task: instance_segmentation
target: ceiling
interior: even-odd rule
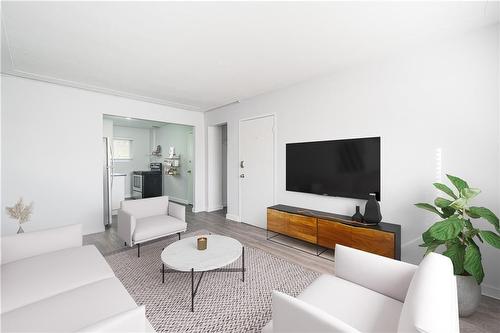
[[[336,71],[347,66],[375,59],[432,40],[499,22],[499,2],[367,2],[151,2],[8,2],[2,1],[2,72],[52,82],[108,93],[191,110],[204,111]]]

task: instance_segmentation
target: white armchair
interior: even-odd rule
[[[138,250],[138,257],[140,257],[140,244],[152,240],[174,234],[178,234],[180,240],[180,233],[186,231],[187,227],[185,220],[185,206],[169,201],[168,195],[159,197],[135,200],[122,201],[120,210],[118,212],[118,235],[130,248],[137,244]]]
[[[372,332],[406,332],[459,333],[458,308],[456,282],[451,261],[447,257],[434,253],[428,254],[418,266],[390,259],[336,244],[335,257],[335,275],[321,275],[296,298],[273,290],[272,299],[272,320],[264,327],[263,332],[341,332],[347,333]]]

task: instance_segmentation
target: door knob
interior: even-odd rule
[[[245,175],[244,174],[240,174],[240,178],[245,178]]]

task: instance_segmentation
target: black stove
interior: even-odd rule
[[[162,163],[150,163],[150,171],[134,171],[133,174],[132,188],[133,198],[145,198],[161,196],[163,195],[163,167]]]

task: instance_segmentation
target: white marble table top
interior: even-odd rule
[[[161,255],[162,262],[169,268],[180,271],[191,271],[191,268],[198,272],[211,270],[223,267],[237,260],[242,255],[242,244],[237,240],[229,237],[218,235],[203,235],[207,240],[207,250],[197,250],[197,240],[201,235],[183,239],[171,244],[164,249]]]

